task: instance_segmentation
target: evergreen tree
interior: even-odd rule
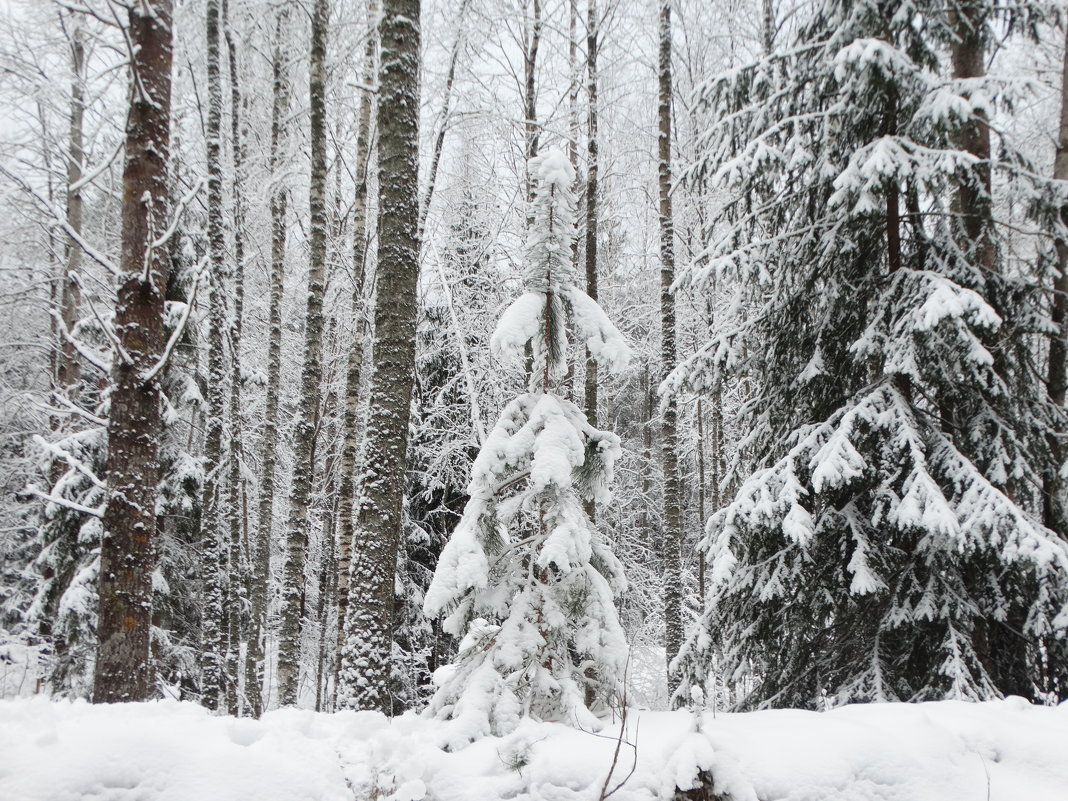
[[[690,180],[722,180],[737,199],[706,265],[690,271],[690,285],[702,291],[718,276],[738,287],[729,324],[669,380],[667,389],[713,390],[732,374],[750,381],[753,395],[742,411],[750,433],[743,445],[754,467],[729,504],[712,516],[703,548],[713,567],[707,610],[678,659],[689,687],[703,682],[714,665],[744,706],[802,706],[863,700],[989,697],[1010,692],[1038,698],[1049,686],[1046,637],[1063,637],[1068,623],[1068,546],[1040,523],[1039,487],[1050,457],[1046,437],[1062,413],[1047,401],[1030,345],[1047,326],[1040,313],[1032,269],[1010,261],[990,190],[992,169],[1009,202],[1032,196],[1036,171],[1002,138],[994,158],[975,131],[990,136],[988,120],[1013,100],[1013,84],[977,70],[997,25],[1022,25],[1025,10],[988,3],[904,4],[824,0],[801,27],[793,46],[712,81],[702,96],[714,119]],[[962,57],[964,46],[980,47],[979,59]]]
[[[97,593],[96,587],[99,568],[100,516],[106,493],[105,483],[99,478],[106,468],[106,427],[99,425],[69,433],[56,442],[45,445],[54,464],[67,465],[48,494],[53,500],[46,502],[37,536],[39,550],[32,564],[37,580],[34,598],[25,616],[46,643],[49,659],[47,678],[53,693],[59,696],[87,698],[91,694],[93,654],[95,647]],[[83,325],[80,335],[88,337]]]
[[[626,586],[619,563],[589,519],[583,504],[607,501],[614,463],[620,452],[618,436],[592,428],[579,407],[549,390],[566,371],[568,326],[603,367],[617,373],[625,367],[630,353],[620,333],[591,299],[577,287],[571,247],[575,236],[574,172],[564,153],[552,150],[532,160],[529,173],[537,179],[526,258],[526,291],[505,311],[492,338],[492,348],[503,358],[520,358],[528,347],[533,358],[532,389],[507,404],[473,464],[467,507],[442,554],[423,606],[428,615],[445,615],[444,631],[463,638],[454,664],[442,674],[429,710],[438,716],[459,721],[457,741],[513,730],[522,714],[595,726],[591,712],[605,707],[619,687],[627,650],[613,600]]]
[[[200,547],[201,500],[203,496],[203,467],[197,456],[201,438],[196,436],[197,420],[204,407],[203,376],[199,375],[196,328],[188,323],[199,285],[208,279],[199,277],[197,252],[206,249],[202,231],[178,230],[172,240],[166,300],[166,333],[169,339],[182,327],[160,379],[164,408],[164,429],[160,447],[160,468],[157,563],[154,584],[153,657],[160,683],[173,688],[180,698],[200,698],[201,623],[203,619]]]
[[[486,388],[474,386],[472,354],[488,349],[490,326],[483,324],[496,301],[496,284],[488,255],[492,241],[483,210],[471,190],[466,190],[441,252],[437,280],[431,279],[421,308],[417,336],[417,379],[413,401],[404,539],[399,557],[394,639],[394,709],[422,708],[433,693],[431,678],[437,667],[448,662],[455,651],[452,639],[444,635],[436,621],[422,614],[423,601],[443,548],[469,500],[466,489],[470,479],[470,466],[486,436],[477,397]]]

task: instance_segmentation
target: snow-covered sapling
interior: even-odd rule
[[[474,462],[466,509],[442,554],[423,607],[429,616],[445,615],[444,631],[463,637],[456,661],[436,675],[438,687],[428,713],[458,721],[457,742],[512,730],[523,715],[596,727],[596,711],[605,708],[618,688],[626,658],[626,645],[613,600],[625,587],[621,566],[587,515],[584,503],[608,501],[614,463],[620,452],[619,437],[590,426],[581,408],[551,391],[551,384],[566,372],[567,330],[587,347],[600,366],[617,373],[626,367],[630,352],[626,342],[595,301],[574,285],[571,247],[575,236],[573,170],[564,154],[551,150],[531,160],[531,173],[538,179],[526,255],[526,291],[503,313],[490,344],[498,357],[517,359],[532,354],[530,390],[507,405]]]

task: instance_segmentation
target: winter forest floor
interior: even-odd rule
[[[407,715],[391,720],[377,713],[320,713],[291,709],[269,712],[260,721],[212,715],[198,705],[170,701],[117,705],[58,702],[40,696],[0,702],[0,799],[7,801],[192,801],[348,801],[367,798],[382,801],[530,799],[541,801],[596,801],[608,793],[618,801],[673,798],[675,787],[692,787],[701,768],[714,777],[716,794],[736,801],[1068,801],[1068,704],[1037,708],[1017,698],[983,703],[950,702],[848,706],[823,713],[788,710],[703,716],[699,732],[692,713],[631,710],[616,762],[618,720],[595,735],[555,723],[524,721],[514,733],[451,750],[446,745],[458,734],[454,725]]]

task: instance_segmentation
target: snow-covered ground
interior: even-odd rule
[[[452,752],[441,747],[455,735],[449,725],[408,715],[391,721],[375,713],[320,714],[296,710],[271,712],[260,721],[212,716],[196,705],[173,702],[100,706],[35,698],[0,702],[0,798],[9,801],[350,801],[354,799],[463,801],[505,799],[548,801],[597,801],[613,763],[618,723],[594,735],[559,724],[525,722],[510,736],[484,739]],[[671,798],[675,787],[692,783],[700,766],[716,776],[716,790],[737,801],[1068,801],[1068,703],[1055,708],[1033,707],[1018,699],[978,704],[955,702],[851,706],[824,713],[777,711],[704,717],[699,733],[692,714],[631,711],[624,744],[607,785],[618,801]]]

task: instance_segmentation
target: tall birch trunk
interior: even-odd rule
[[[361,98],[356,147],[356,191],[353,206],[352,228],[353,234],[353,310],[354,334],[347,360],[345,402],[342,424],[342,446],[340,483],[338,503],[338,570],[336,595],[338,631],[335,653],[335,706],[341,689],[343,656],[347,639],[351,637],[354,644],[361,634],[358,629],[350,631],[348,625],[349,595],[354,527],[354,508],[358,481],[357,462],[359,447],[359,415],[367,315],[364,298],[364,287],[367,268],[368,215],[367,210],[372,116],[375,97],[366,91]],[[364,55],[363,82],[369,85],[374,79],[377,44],[376,28],[378,8],[373,0],[368,5],[368,32]]]
[[[532,18],[529,38],[525,41],[524,66],[524,131],[526,151],[525,155],[524,172],[526,179],[527,200],[528,204],[533,200],[535,188],[529,172],[530,161],[538,154],[539,133],[537,114],[536,74],[542,27],[541,0],[532,0]],[[528,225],[530,220],[528,215]]]
[[[374,372],[370,397],[370,411],[359,517],[361,545],[353,572],[355,589],[349,623],[361,632],[351,662],[352,678],[346,681],[352,692],[343,700],[346,706],[392,712],[389,688],[397,552],[399,546],[412,391],[415,372],[416,295],[419,271],[418,135],[420,27],[420,0],[386,0],[380,29],[382,53],[378,95],[380,215],[374,324]]]
[[[148,700],[155,692],[150,650],[159,445],[162,427],[158,363],[165,351],[164,302],[169,267],[163,243],[155,244],[167,228],[167,164],[169,159],[172,49],[171,0],[146,0],[130,7],[128,29],[132,83],[130,105],[126,125],[126,150],[123,178],[121,271],[118,281],[114,326],[120,349],[114,354],[111,402],[108,425],[107,496],[100,552],[98,638],[93,697],[95,703]]]
[[[569,15],[568,38],[568,66],[570,78],[568,98],[569,123],[568,150],[569,160],[576,176],[576,184],[579,176],[578,152],[580,132],[579,94],[582,81],[581,76],[582,68],[579,61],[578,25],[579,13],[577,0],[568,0]],[[577,236],[573,246],[575,270],[578,270],[578,241]],[[575,195],[579,194],[578,187]]]
[[[66,221],[70,231],[80,235],[83,228],[83,196],[79,185],[84,171],[84,150],[83,137],[85,102],[85,56],[84,29],[79,21],[75,21],[69,36],[70,40],[72,69],[66,191]],[[79,276],[81,267],[82,249],[69,234],[65,244],[64,274],[61,281],[60,312],[62,323],[68,332],[72,332],[78,320],[79,307],[81,302]],[[57,391],[69,397],[80,380],[80,365],[74,345],[65,337],[60,337],[55,383]],[[57,461],[57,468],[63,470],[62,464]]]
[[[458,61],[463,43],[463,31],[470,0],[461,0],[457,18],[456,38],[451,51],[444,89],[444,102],[432,153],[426,188],[420,203],[419,231],[421,240],[435,188],[445,139],[451,116],[452,95]]]
[[[271,192],[270,197],[271,231],[271,258],[269,312],[269,329],[262,465],[257,532],[253,546],[253,567],[250,590],[250,628],[246,669],[246,694],[258,718],[265,706],[267,615],[270,584],[275,476],[277,462],[278,414],[281,374],[282,308],[287,230],[286,225],[287,199],[286,188],[282,182],[283,156],[288,100],[284,40],[289,8],[283,6],[276,19],[274,48],[272,56],[272,112],[270,150]]]
[[[311,25],[311,56],[309,72],[311,171],[309,195],[310,209],[310,253],[301,392],[297,423],[293,435],[293,471],[286,536],[278,662],[279,703],[285,706],[298,703],[302,624],[305,610],[305,568],[310,520],[309,498],[314,472],[314,448],[316,432],[316,419],[322,376],[322,342],[327,226],[326,191],[326,137],[325,116],[326,41],[329,12],[328,0],[316,0]]]
[[[675,303],[672,287],[674,280],[674,226],[671,195],[672,101],[672,41],[670,0],[661,0],[659,13],[658,136],[658,162],[661,283],[661,378],[665,379],[677,365]],[[669,664],[678,653],[683,639],[681,568],[681,551],[683,536],[678,465],[677,406],[674,397],[667,397],[662,405],[661,426],[661,457],[664,479],[662,544],[664,564],[664,608],[666,631],[666,656]],[[674,691],[674,678],[668,670],[669,691]]]
[[[775,0],[762,0],[762,43],[765,55],[771,55],[774,51],[776,30],[777,24],[776,19]]]
[[[220,65],[220,0],[207,0],[206,17],[208,104],[206,139],[208,183],[207,217],[209,260],[208,371],[206,432],[205,437],[203,523],[201,534],[205,591],[203,618],[202,683],[203,703],[210,709],[216,709],[225,702],[226,689],[225,662],[228,640],[226,619],[228,548],[223,507],[224,477],[223,432],[227,373],[223,346],[226,315],[224,291],[225,261],[221,150],[222,126],[222,91]]]
[[[233,203],[234,255],[232,282],[233,307],[228,330],[230,360],[229,415],[230,427],[229,470],[227,484],[227,512],[230,549],[230,596],[227,611],[229,623],[228,674],[235,683],[228,694],[230,714],[236,715],[245,711],[235,685],[240,672],[248,673],[239,666],[241,642],[247,643],[249,628],[248,588],[250,567],[247,556],[247,536],[243,529],[242,501],[243,493],[242,466],[244,458],[241,436],[245,428],[241,402],[241,347],[244,301],[244,145],[242,140],[241,99],[236,50],[229,15],[229,0],[222,0],[222,27],[227,50],[231,108],[231,146],[233,161],[232,192]]]
[[[591,299],[598,300],[598,189],[599,172],[598,149],[598,79],[597,66],[598,44],[598,16],[596,0],[588,0],[587,36],[588,124],[586,199],[585,261],[586,291]],[[584,391],[586,418],[595,429],[598,425],[598,367],[596,361],[587,350]],[[592,503],[587,510],[593,512],[594,508]]]

